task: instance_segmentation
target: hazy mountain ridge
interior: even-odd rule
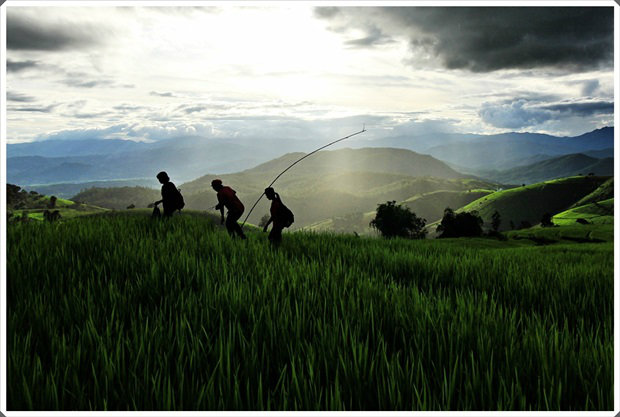
[[[7,181],[26,186],[32,184],[53,184],[61,182],[112,180],[135,178],[149,178],[164,169],[180,181],[188,181],[207,172],[222,173],[240,172],[292,151],[309,151],[318,144],[320,140],[306,141],[287,139],[252,140],[231,138],[227,139],[188,136],[166,139],[151,143],[128,141],[111,139],[53,140],[7,145]],[[360,136],[344,142],[345,146],[356,149],[369,147],[376,148],[395,147],[429,155],[454,166],[469,169],[504,169],[527,164],[545,156],[553,157],[570,153],[603,152],[613,149],[613,127],[607,127],[575,137],[557,137],[548,135],[527,133],[508,133],[493,135],[438,133],[410,136],[398,136],[368,140]],[[83,164],[75,171],[76,178],[68,178],[67,167],[64,162]],[[16,159],[14,158],[38,156],[37,159]],[[48,170],[40,170],[45,165]]]
[[[539,154],[554,156],[613,148],[614,144],[614,127],[606,127],[575,137],[557,137],[549,135],[525,133],[510,133],[487,136],[482,136],[465,139],[448,144],[443,144],[425,149],[427,153],[441,160],[468,168],[485,169],[499,169],[521,165],[521,161]]]
[[[610,176],[614,174],[614,162],[613,158],[606,158],[602,159],[591,157],[581,153],[577,153],[551,158],[530,164],[501,171],[485,171],[481,170],[477,171],[478,176],[502,183],[510,184],[533,183],[571,176],[592,174],[600,176]]]

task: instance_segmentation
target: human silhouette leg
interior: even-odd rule
[[[271,243],[276,244],[276,245],[280,243],[282,239],[282,235],[283,225],[274,222],[271,230],[268,236],[268,238]]]
[[[234,238],[236,233],[241,239],[247,239],[241,227],[236,221],[242,216],[242,212],[233,212],[229,211],[226,220],[226,227],[231,237]]]

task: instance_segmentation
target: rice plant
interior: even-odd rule
[[[532,410],[612,410],[613,401],[613,243],[582,243],[528,246],[519,241],[500,242],[481,239],[432,241],[388,240],[329,234],[288,233],[279,249],[272,248],[262,232],[250,232],[248,241],[233,240],[210,218],[184,215],[162,222],[139,215],[104,215],[71,219],[58,224],[32,223],[10,225],[7,231],[7,373],[9,410]]]

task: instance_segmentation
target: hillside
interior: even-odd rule
[[[578,206],[557,214],[552,219],[553,223],[557,225],[567,225],[578,224],[577,220],[582,219],[591,224],[608,224],[613,225],[614,221],[614,199],[613,198],[605,200],[594,202]]]
[[[592,203],[606,200],[614,198],[614,178],[612,177],[599,186],[598,188],[575,203],[573,207],[581,206]]]
[[[374,210],[378,204],[390,200],[402,201],[416,195],[442,190],[451,191],[466,191],[472,189],[496,189],[497,184],[467,178],[432,157],[401,149],[369,148],[365,149],[346,149],[319,152],[304,160],[283,175],[274,186],[287,206],[293,210],[296,218],[293,228],[299,228],[334,217],[343,216],[358,212],[362,213]],[[204,210],[217,204],[215,193],[210,186],[211,180],[218,177],[237,191],[238,195],[245,205],[247,213],[267,185],[281,172],[304,154],[289,154],[239,173],[225,175],[207,175],[180,186],[188,208]],[[258,223],[261,217],[268,212],[269,203],[263,198],[248,220],[253,223]]]
[[[135,187],[117,187],[103,188],[93,187],[82,191],[71,198],[74,201],[82,201],[91,204],[112,209],[125,209],[132,204],[137,208],[147,208],[148,205],[162,198],[159,190],[143,187]]]
[[[58,211],[62,218],[74,217],[88,214],[101,213],[106,211],[106,209],[92,204],[83,204],[85,203],[40,194],[34,191],[29,192],[16,185],[11,184],[7,184],[7,216],[12,221],[19,219],[29,219],[44,220],[44,211]]]
[[[434,191],[418,193],[411,197],[404,200],[396,200],[401,204],[407,207],[419,217],[426,219],[429,224],[440,219],[446,207],[458,208],[489,194],[494,192],[494,190],[473,189],[461,190],[452,190],[440,189]],[[376,211],[376,205],[371,211],[350,213],[342,216],[338,216],[318,222],[307,227],[306,230],[319,231],[331,231],[342,233],[375,234],[375,231],[369,227],[369,222],[375,217]],[[447,188],[450,184],[442,185]]]
[[[477,211],[484,221],[487,228],[490,223],[492,214],[497,210],[500,214],[502,221],[500,227],[501,231],[509,230],[513,228],[519,228],[523,223],[533,225],[538,224],[545,213],[556,214],[565,210],[584,197],[596,190],[599,186],[608,181],[609,177],[592,176],[588,177],[579,176],[561,179],[534,184],[496,192],[473,202],[457,210],[458,212],[465,211]]]
[[[612,176],[614,172],[614,163],[613,158],[607,158],[601,159],[588,156],[584,154],[579,153],[577,154],[570,154],[535,162],[531,164],[500,171],[478,171],[479,175],[501,183],[510,184],[519,184],[524,183],[528,184],[572,176],[592,174],[600,176]]]

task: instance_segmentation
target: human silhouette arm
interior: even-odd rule
[[[271,216],[265,225],[263,229],[263,232],[266,232],[268,228],[268,227],[272,222],[272,218]]]
[[[215,209],[220,211],[221,215],[221,224],[223,224],[225,220],[224,213],[224,204],[221,202],[219,202],[215,207]],[[219,201],[219,196],[218,199]]]

